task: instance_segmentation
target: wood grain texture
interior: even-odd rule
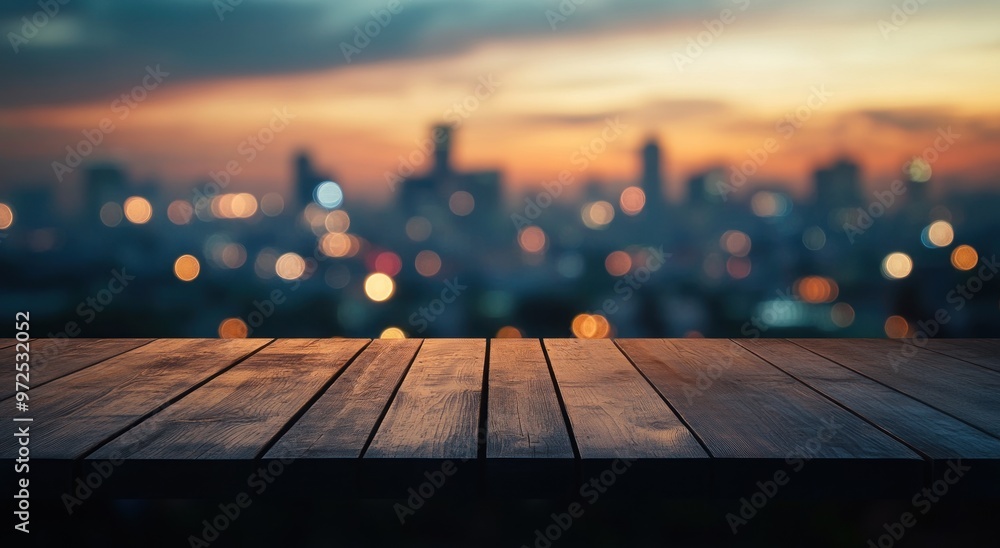
[[[172,460],[197,459],[249,460],[257,457],[271,439],[355,356],[371,341],[365,339],[281,339],[213,379],[170,406],[149,418],[103,447],[91,456],[96,459],[117,455],[122,458]]]
[[[188,390],[265,345],[270,340],[256,339],[245,340],[162,339],[58,379],[31,391],[32,437],[32,458],[76,459],[133,425],[144,416],[168,404]],[[6,437],[0,441],[0,457],[11,458],[16,452],[14,437]],[[13,406],[4,406],[0,418],[9,420]]]
[[[677,410],[716,458],[785,459],[809,455],[815,458],[885,458],[920,459],[915,453],[891,438],[730,341],[708,339],[674,340],[653,339],[637,340],[619,340],[624,351]]]
[[[471,459],[477,456],[477,437],[485,360],[486,342],[481,339],[432,339],[424,342],[364,457],[368,459],[394,458],[415,459]]]
[[[795,339],[794,342],[843,366],[856,371],[981,429],[1000,438],[1000,374],[960,360],[932,352],[898,341],[875,339],[854,339],[848,342],[822,339]]]
[[[927,349],[985,367],[1000,373],[1000,339],[929,339],[926,345]]]
[[[0,339],[0,349],[2,349],[13,346],[17,343],[16,339],[9,338],[3,338],[5,339]]]
[[[31,386],[33,390],[46,383],[149,343],[153,339],[36,339],[29,342],[30,360]],[[13,363],[17,346],[0,350],[0,363]],[[5,387],[0,392],[0,401],[14,395],[13,386]]]
[[[545,339],[544,344],[565,405],[581,458],[587,459],[642,458],[698,458],[707,456],[696,440],[669,407],[635,369],[610,340]]]
[[[770,363],[843,405],[933,459],[965,458],[969,459],[1000,458],[1000,441],[956,419],[903,394],[830,361],[788,341],[774,339],[738,340],[742,345]]]
[[[266,454],[264,458],[358,458],[388,406],[393,392],[399,385],[407,368],[414,358],[422,343],[420,339],[388,340],[379,339],[372,342],[334,383],[278,441]]]
[[[573,450],[549,369],[539,339],[495,339],[490,341],[490,352],[487,424],[487,458],[573,458]]]

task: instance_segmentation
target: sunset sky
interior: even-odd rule
[[[617,182],[633,180],[638,172],[636,150],[649,135],[658,135],[666,149],[667,175],[675,197],[690,174],[717,164],[731,167],[770,137],[781,146],[752,180],[806,191],[812,168],[845,153],[858,160],[870,185],[890,180],[909,157],[932,145],[940,129],[961,135],[933,164],[934,185],[1000,186],[1000,31],[1000,5],[995,0],[802,2],[750,0],[690,2],[587,0],[563,18],[557,1],[404,0],[385,25],[376,22],[369,10],[384,10],[390,2],[246,1],[220,14],[211,0],[120,2],[79,0],[68,4],[15,52],[11,38],[38,9],[36,2],[6,2],[0,10],[0,24],[8,41],[2,55],[7,78],[0,92],[0,190],[27,183],[77,186],[77,172],[58,184],[51,163],[66,160],[67,148],[110,117],[115,127],[87,160],[115,158],[137,179],[157,178],[179,193],[232,160],[242,162],[233,189],[291,189],[291,155],[302,147],[351,194],[378,199],[389,195],[385,179],[437,121],[460,119],[455,156],[459,168],[501,168],[513,193],[570,168],[573,152],[600,136],[607,119],[619,119],[627,128],[580,177]],[[276,108],[295,116],[251,162],[237,150],[241,142],[268,125]],[[122,117],[120,95],[141,84],[149,66],[170,74]],[[347,62],[342,43],[354,44],[356,24],[379,32]],[[809,118],[792,133],[776,125],[797,110]],[[499,83],[495,90],[471,99],[483,78]],[[452,105],[465,102],[476,107],[459,115]],[[729,23],[711,22],[730,9]],[[688,48],[701,34],[701,52]],[[826,99],[809,98],[822,89]]]

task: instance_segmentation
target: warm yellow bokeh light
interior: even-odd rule
[[[900,252],[894,252],[886,256],[882,263],[882,272],[885,277],[889,279],[901,279],[907,277],[912,272],[913,266],[912,259],[907,254]]]
[[[0,202],[0,229],[4,230],[12,226],[14,220],[14,216],[13,211],[9,205]]]
[[[347,212],[340,210],[334,210],[326,215],[324,223],[327,230],[332,233],[346,233],[350,226],[350,218]]]
[[[275,272],[280,278],[291,281],[300,278],[303,274],[305,270],[305,262],[303,258],[297,254],[289,252],[284,254],[277,259],[275,266]]]
[[[814,304],[832,302],[838,297],[839,292],[839,288],[836,282],[831,279],[819,276],[806,276],[796,281],[794,288],[796,295],[804,302]]]
[[[383,273],[374,273],[367,277],[364,284],[365,292],[368,298],[376,302],[381,302],[385,301],[391,297],[394,291],[394,282],[389,276]]]
[[[174,272],[177,278],[186,282],[196,279],[200,272],[200,264],[197,258],[189,254],[186,254],[179,257],[174,264]]]
[[[152,207],[149,201],[142,197],[134,196],[127,199],[124,203],[124,215],[129,221],[135,224],[144,224],[150,220],[152,216]]]
[[[397,327],[390,327],[381,332],[379,339],[405,339],[406,337],[405,333],[401,329]]]
[[[978,253],[974,248],[968,245],[960,245],[953,250],[951,256],[951,262],[955,269],[966,271],[975,267],[979,260]]]
[[[606,318],[599,314],[579,314],[573,320],[571,324],[571,329],[574,336],[578,338],[590,339],[603,338],[607,337],[610,333],[610,325]]]
[[[544,250],[546,245],[546,236],[544,232],[541,228],[534,226],[530,226],[521,230],[518,239],[519,244],[523,250],[529,253],[538,253]]]
[[[595,229],[604,229],[610,224],[614,217],[614,208],[608,201],[598,201],[584,205],[581,210],[581,217],[584,223],[588,228]]]
[[[229,318],[221,322],[218,331],[220,338],[246,338],[248,335],[248,327],[244,321],[238,318]]]
[[[928,226],[927,231],[927,237],[931,244],[938,247],[944,247],[950,245],[954,238],[954,231],[952,225],[946,221],[937,221]]]

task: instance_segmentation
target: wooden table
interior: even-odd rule
[[[294,496],[400,497],[445,474],[447,484],[434,489],[449,496],[543,497],[574,493],[591,478],[612,481],[614,495],[672,498],[748,497],[778,480],[788,497],[905,497],[941,479],[958,461],[977,479],[960,481],[949,497],[996,497],[1000,479],[1000,340],[933,340],[920,347],[893,340],[801,339],[653,339],[587,340],[565,339],[449,339],[367,340],[345,339],[245,339],[69,340],[31,340],[32,363],[29,411],[17,412],[13,395],[14,341],[0,340],[2,362],[10,365],[0,413],[8,425],[29,424],[32,496],[59,496],[89,477],[98,484],[93,496],[134,498],[226,496],[244,490],[263,471],[269,490]],[[0,444],[3,459],[13,460],[19,450],[12,425]],[[12,423],[14,417],[32,417],[31,423]]]

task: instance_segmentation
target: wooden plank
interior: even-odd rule
[[[886,494],[904,494],[921,485],[925,462],[907,447],[730,341],[706,339],[662,340],[618,340],[624,351],[649,380],[668,400],[706,446],[712,457],[714,491],[722,496],[756,491],[755,481],[770,480],[779,473],[797,476],[790,489],[794,492],[850,496],[882,488]]]
[[[566,410],[581,459],[700,458],[707,456],[692,434],[681,422],[669,407],[609,340],[545,339],[544,343]]]
[[[359,458],[366,444],[371,437],[380,418],[386,410],[393,392],[399,385],[407,368],[412,361],[421,345],[421,339],[389,340],[378,339],[374,341],[359,355],[336,381],[278,441],[266,454],[265,458],[328,459]]]
[[[364,457],[368,459],[392,458],[455,459],[476,459],[478,448],[477,437],[486,348],[485,339],[429,339],[424,342]]]
[[[858,372],[994,435],[1000,438],[1000,375],[981,367],[897,341],[866,339],[853,339],[849,341],[818,339],[795,339],[794,342],[843,366]]]
[[[1000,339],[929,339],[925,347],[929,350],[943,354],[985,367],[1000,373]]]
[[[487,482],[493,495],[529,498],[552,496],[578,488],[573,449],[566,422],[540,340],[536,339],[492,339],[490,345],[488,373],[486,463]]]
[[[4,338],[0,340],[0,349],[4,349],[13,346],[17,343],[16,339],[10,338]]]
[[[117,455],[121,458],[172,460],[250,460],[260,455],[264,448],[306,404],[368,344],[370,340],[344,339],[284,339],[275,342],[136,426],[95,452],[90,458],[101,459]]]
[[[487,424],[487,458],[573,458],[573,449],[540,341],[535,339],[495,339],[490,341],[490,352]]]
[[[33,390],[46,383],[149,343],[153,339],[37,339],[29,342],[30,360],[30,384]],[[16,346],[0,350],[0,363],[13,363]],[[14,394],[13,386],[0,389],[0,400],[8,398]]]
[[[830,361],[788,341],[774,339],[738,340],[742,345],[778,368],[840,403],[933,459],[944,460],[952,458],[979,459],[1000,459],[1000,441],[954,418],[901,393]]]
[[[189,389],[267,344],[268,340],[224,340],[160,339],[149,344],[51,382],[31,391],[31,415],[33,419],[31,445],[32,459],[76,459],[135,423],[144,416],[166,405]],[[0,456],[11,459],[16,451],[16,442],[12,436],[0,440]],[[5,406],[0,413],[0,418],[10,420],[13,406]]]

